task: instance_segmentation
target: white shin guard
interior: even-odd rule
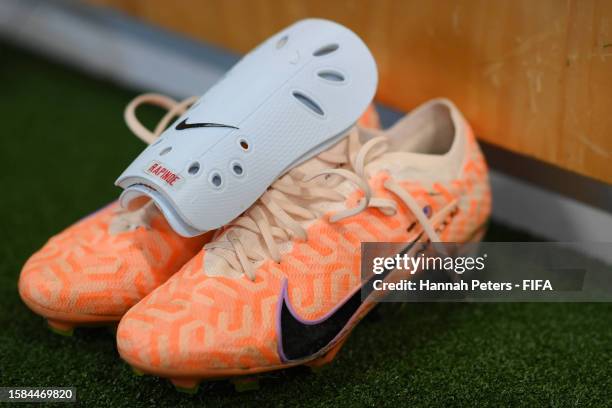
[[[291,168],[323,151],[342,138],[365,110],[373,98],[377,83],[376,63],[366,45],[350,30],[333,22],[317,19],[307,19],[299,22],[274,35],[245,56],[215,85],[165,131],[157,142],[146,148],[120,176],[115,184],[125,189],[121,197],[122,206],[127,206],[135,198],[145,195],[152,198],[175,230],[183,236],[194,236],[225,225],[252,205],[274,181]]]

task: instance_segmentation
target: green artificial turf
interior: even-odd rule
[[[228,382],[205,383],[195,397],[177,393],[167,381],[150,376],[136,377],[117,355],[113,334],[103,329],[78,329],[70,339],[50,333],[42,319],[28,310],[20,301],[16,287],[20,269],[25,260],[50,237],[79,218],[113,200],[120,191],[113,185],[114,179],[144,146],[128,132],[121,116],[124,105],[136,94],[0,44],[0,113],[2,120],[0,143],[0,220],[0,386],[75,386],[80,404],[135,407],[156,405],[231,406],[296,406],[594,406],[612,406],[612,308],[610,304],[424,304],[382,305],[378,311],[381,319],[368,319],[358,326],[333,364],[315,375],[300,367],[264,376],[259,392],[237,394]],[[528,236],[493,223],[488,240],[530,240]],[[160,113],[149,109],[144,115],[152,122]]]

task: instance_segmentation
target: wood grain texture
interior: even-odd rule
[[[110,6],[157,25],[243,53],[272,34],[295,21],[307,17],[322,17],[338,21],[358,33],[370,47],[378,62],[380,77],[378,101],[406,111],[433,97],[445,96],[455,101],[466,114],[481,139],[503,147],[612,184],[612,0],[497,0],[430,0],[194,0],[88,0],[96,4]]]

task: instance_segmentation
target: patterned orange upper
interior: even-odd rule
[[[157,210],[151,212],[152,216],[147,225],[130,230],[113,232],[113,227],[122,211],[116,201],[76,223],[52,238],[25,263],[19,281],[19,292],[25,303],[36,312],[50,319],[66,322],[88,323],[98,321],[115,321],[120,319],[127,310],[164,282],[200,251],[204,244],[210,240],[212,232],[193,238],[184,238],[176,234]],[[378,117],[372,104],[360,119],[361,125],[369,127],[378,127]]]
[[[115,202],[83,219],[52,238],[26,262],[22,270],[19,282],[19,291],[22,298],[31,308],[47,317],[65,321],[86,322],[96,318],[108,320],[118,320],[132,306],[166,280],[201,249],[203,244],[209,239],[209,235],[188,239],[178,236],[169,226],[161,214],[155,211],[147,226],[117,233],[111,233],[111,225],[120,213],[119,204]]]
[[[293,240],[290,250],[284,252],[280,264],[268,259],[257,269],[255,281],[251,281],[244,275],[237,277],[220,276],[206,269],[207,250],[202,250],[174,276],[128,312],[121,322],[118,331],[118,348],[121,356],[131,364],[155,372],[172,372],[187,376],[212,376],[232,370],[249,370],[259,367],[278,367],[283,363],[278,350],[277,322],[278,306],[284,282],[288,283],[288,297],[300,319],[311,320],[324,316],[357,288],[360,283],[360,243],[365,242],[405,242],[414,238],[418,231],[410,228],[415,218],[408,208],[382,185],[392,175],[382,171],[368,179],[374,196],[394,200],[398,206],[397,214],[389,216],[374,207],[336,223],[329,223],[329,213],[308,226],[308,241]],[[427,188],[412,180],[395,180],[423,206],[430,205],[434,213],[454,199],[458,198],[458,210],[440,233],[442,241],[465,242],[485,223],[489,215],[491,203],[486,164],[472,133],[468,128],[464,160],[459,176],[452,181],[435,183]],[[360,193],[354,193],[346,202],[347,207],[354,206]]]

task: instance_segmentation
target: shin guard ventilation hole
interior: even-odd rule
[[[296,100],[297,100],[314,113],[320,116],[324,116],[324,112],[322,108],[313,100],[309,97],[298,91],[294,91],[292,94]]]
[[[221,176],[220,173],[216,172],[212,172],[209,178],[210,183],[217,189],[222,187],[223,181]]]
[[[327,69],[318,72],[317,75],[321,78],[328,81],[333,82],[340,83],[345,81],[345,78],[343,74],[339,72],[334,70]]]
[[[315,51],[313,52],[313,56],[318,57],[330,54],[336,51],[339,47],[339,45],[334,43],[335,44],[329,44],[321,47]]]
[[[188,169],[188,173],[191,175],[195,175],[199,173],[200,169],[200,165],[199,162],[195,162],[191,164]]]

